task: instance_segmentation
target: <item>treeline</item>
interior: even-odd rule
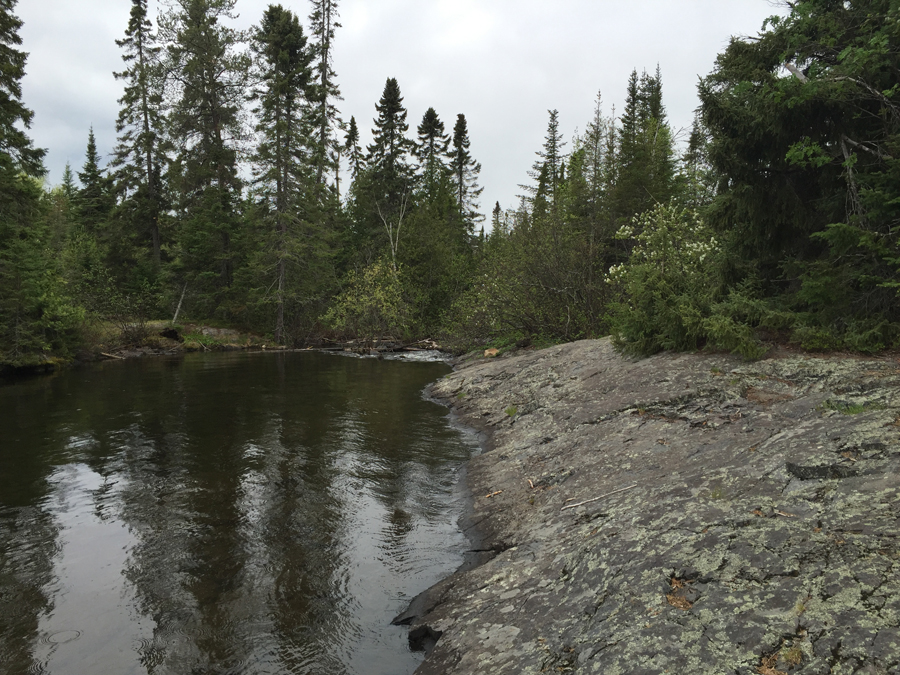
[[[67,167],[60,186],[41,190],[42,154],[20,133],[19,147],[6,147],[8,193],[21,200],[20,211],[5,213],[0,248],[2,271],[2,361],[19,364],[46,353],[66,354],[86,340],[85,329],[102,321],[120,325],[126,341],[140,341],[148,316],[223,322],[268,333],[277,343],[298,345],[322,335],[374,338],[437,334],[443,311],[472,277],[477,240],[479,164],[472,158],[466,116],[458,114],[450,130],[430,107],[412,139],[398,81],[388,78],[376,110],[372,143],[363,149],[355,117],[343,121],[336,106],[341,99],[332,62],[338,15],[336,0],[312,0],[306,28],[295,13],[273,3],[249,32],[229,28],[236,0],[178,0],[151,22],[147,0],[132,0],[130,20],[120,41],[124,67],[114,75],[124,85],[116,127],[117,143],[107,165],[98,154],[92,129],[88,134],[86,160],[80,171]],[[22,105],[19,87],[25,55],[16,49],[19,26],[10,1],[0,5],[7,57],[17,68],[8,83],[12,113],[2,120],[10,130],[28,125],[32,114]]]
[[[599,99],[594,117],[565,154],[556,111],[551,111],[546,138],[518,209],[505,212],[495,206],[492,229],[480,257],[476,283],[453,304],[452,332],[473,341],[488,336],[498,341],[565,340],[611,333],[620,349],[635,354],[711,347],[757,357],[772,343],[793,343],[805,349],[846,349],[869,352],[900,346],[900,165],[900,3],[896,0],[804,0],[790,4],[789,16],[769,19],[758,39],[733,39],[699,87],[701,103],[684,150],[678,157],[663,103],[660,73],[630,76],[623,113],[605,115]]]
[[[312,0],[307,30],[293,12],[273,4],[249,33],[227,27],[235,0],[175,0],[153,25],[144,0],[135,0],[121,46],[124,62],[116,149],[105,167],[89,133],[86,160],[76,178],[68,167],[60,185],[46,191],[40,181],[43,155],[22,131],[32,119],[18,87],[25,67],[12,0],[0,4],[0,43],[4,44],[0,108],[0,360],[13,364],[73,352],[98,320],[119,325],[126,340],[139,340],[147,316],[216,320],[269,333],[279,343],[298,345],[326,336],[411,339],[432,336],[457,347],[564,340],[612,334],[620,347],[633,353],[711,346],[755,356],[771,341],[794,341],[805,348],[874,351],[900,342],[898,115],[900,3],[896,0],[800,0],[785,18],[771,18],[757,40],[734,39],[699,86],[701,102],[687,141],[679,144],[666,116],[661,73],[631,73],[621,114],[605,110],[600,99],[584,133],[566,142],[555,110],[517,208],[494,207],[487,237],[479,203],[479,164],[471,154],[466,117],[458,114],[450,131],[431,107],[411,135],[398,82],[390,77],[378,102],[372,143],[363,150],[356,118],[342,120],[332,56],[338,19],[336,0]]]

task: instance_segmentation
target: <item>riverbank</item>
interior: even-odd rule
[[[485,452],[470,461],[466,474],[474,505],[461,524],[487,561],[460,571],[422,594],[400,620],[410,624],[412,640],[433,648],[417,673],[720,673],[758,674],[891,673],[900,668],[900,367],[897,358],[822,357],[788,354],[750,363],[726,355],[663,354],[635,362],[617,355],[607,340],[577,342],[507,357],[466,362],[431,388],[431,395],[447,403],[465,423],[486,433]]]
[[[187,323],[174,326],[168,321],[153,321],[148,323],[139,338],[126,339],[117,327],[110,325],[95,325],[88,330],[84,345],[73,355],[39,354],[14,362],[0,361],[0,378],[13,378],[48,373],[74,365],[105,360],[119,360],[157,356],[172,356],[183,353],[206,351],[288,351],[292,349],[314,349],[326,352],[342,352],[382,358],[400,354],[414,359],[418,355],[425,355],[421,360],[446,360],[427,357],[433,352],[440,352],[450,359],[450,353],[430,337],[414,341],[402,341],[391,338],[371,339],[340,339],[316,338],[296,347],[274,344],[272,340],[258,333],[196,323]]]

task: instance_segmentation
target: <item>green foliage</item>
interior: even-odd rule
[[[420,124],[417,128],[418,138],[415,147],[415,154],[419,163],[419,176],[421,183],[421,189],[427,198],[432,198],[449,170],[443,159],[448,152],[450,140],[445,131],[445,126],[434,108],[428,108]]]
[[[351,169],[351,177],[355,180],[358,176],[364,165],[364,158],[359,143],[360,137],[358,127],[354,116],[351,116],[347,129],[344,146]]]
[[[470,234],[474,229],[475,223],[482,221],[485,217],[478,212],[478,198],[484,189],[478,185],[477,180],[481,170],[481,165],[472,158],[469,151],[470,143],[466,118],[464,114],[458,114],[453,132],[452,149],[448,153],[452,179],[458,212],[465,221],[466,227]]]
[[[324,187],[326,175],[331,168],[337,169],[338,143],[333,131],[338,121],[338,111],[333,102],[342,98],[336,80],[336,74],[333,69],[333,57],[335,30],[340,27],[337,0],[311,0],[312,9],[309,19],[313,41],[314,65],[314,87],[311,98],[314,104],[310,112],[310,122],[312,133],[310,137],[311,161],[315,168],[315,182],[318,187]],[[316,198],[321,203],[326,192],[320,189],[316,193]]]
[[[408,306],[404,296],[404,286],[401,280],[402,269],[395,273],[389,260],[381,258],[359,271],[351,270],[346,277],[343,290],[339,293],[323,318],[325,324],[347,335],[372,341],[377,341],[386,336],[405,337],[410,326]]]
[[[60,272],[59,251],[65,237],[66,213],[52,213],[43,199],[39,177],[43,175],[42,161],[44,150],[34,148],[25,132],[34,114],[21,102],[21,81],[27,55],[16,48],[21,42],[18,32],[22,22],[13,14],[14,0],[4,0],[0,5],[0,89],[5,93],[0,99],[0,252],[0,363],[16,365],[26,365],[43,362],[53,352],[66,353],[73,343],[73,334],[80,317],[79,309],[71,304]]]
[[[169,166],[169,179],[176,195],[175,204],[180,216],[176,231],[177,245],[171,270],[179,280],[187,280],[192,288],[191,303],[193,311],[200,315],[211,316],[225,311],[232,295],[234,272],[243,252],[234,250],[231,242],[239,236],[241,191],[243,186],[238,169],[238,141],[244,134],[242,111],[250,56],[242,49],[243,34],[222,22],[233,17],[234,0],[175,0],[160,21],[160,35],[167,42],[166,69],[181,74],[171,95],[168,130],[178,149],[177,157]]]
[[[115,191],[119,199],[114,221],[118,234],[112,261],[116,266],[127,266],[132,259],[142,258],[142,251],[149,250],[156,269],[162,262],[162,241],[161,222],[167,203],[162,171],[168,162],[163,102],[164,73],[159,64],[161,49],[147,14],[147,0],[132,0],[132,7],[125,37],[115,42],[123,51],[124,70],[113,75],[125,84],[116,125],[118,137],[111,165],[114,169]]]
[[[97,150],[93,128],[89,132],[85,161],[82,171],[78,172],[81,189],[77,191],[75,203],[81,225],[94,236],[100,238],[103,234],[102,229],[114,205],[112,194],[112,183],[108,175],[101,168],[99,164],[100,160]]]
[[[626,100],[618,136],[617,168],[615,186],[611,195],[618,223],[627,225],[634,216],[652,208],[654,204],[666,203],[673,196],[675,168],[673,140],[662,99],[662,78],[658,67],[655,76],[650,76],[646,71],[639,77],[636,70],[632,72],[628,82]]]
[[[737,352],[746,357],[757,357],[764,351],[756,340],[750,327],[735,309],[747,298],[737,291],[723,299],[721,279],[721,246],[714,233],[696,212],[672,204],[660,205],[636,218],[633,225],[621,228],[616,237],[632,241],[632,252],[628,261],[609,269],[608,281],[622,290],[623,300],[614,307],[614,341],[619,348],[630,354],[645,355],[664,350],[692,350],[705,346]]]
[[[308,225],[319,219],[320,213],[314,176],[317,169],[309,159],[309,138],[303,116],[312,89],[310,64],[313,57],[297,15],[279,6],[271,5],[266,11],[259,27],[254,30],[252,48],[255,54],[260,85],[252,95],[258,103],[255,111],[259,119],[257,129],[260,139],[254,158],[254,198],[258,206],[253,213],[269,226],[269,232],[264,233],[263,240],[272,243],[259,254],[270,250],[272,255],[260,255],[261,261],[275,263],[255,268],[252,283],[271,276],[262,270],[274,269],[269,287],[273,288],[274,336],[276,342],[285,343],[286,323],[291,323],[290,310],[286,318],[286,307],[296,300],[297,292],[316,284],[297,284],[296,267],[310,254],[306,243],[319,243],[323,230],[316,231]],[[313,255],[325,256],[326,250],[312,250]]]
[[[158,289],[145,280],[134,291],[126,291],[118,284],[109,270],[101,265],[87,270],[81,280],[80,295],[84,304],[95,318],[113,323],[120,330],[120,339],[127,344],[140,344],[149,334],[147,323],[158,306]]]
[[[837,401],[829,399],[822,403],[818,409],[824,411],[836,411],[845,415],[855,415],[870,411],[881,410],[887,408],[884,404],[877,402],[852,403],[841,401]]]
[[[569,230],[544,221],[532,223],[524,219],[508,236],[498,233],[489,239],[472,285],[452,306],[448,316],[448,330],[462,346],[483,344],[505,336],[542,336],[565,340],[580,337],[585,329],[586,305],[586,259],[581,248],[582,241]]]
[[[171,0],[154,34],[146,0],[131,0],[131,15],[122,41],[124,65],[112,178],[103,170],[92,130],[78,188],[69,168],[60,187],[44,191],[33,179],[42,175],[42,154],[25,135],[32,114],[20,101],[24,67],[13,0],[0,2],[0,138],[0,360],[21,362],[71,350],[86,307],[97,321],[116,323],[129,340],[138,340],[150,311],[173,310],[184,292],[186,314],[271,332],[279,343],[299,343],[326,329],[361,338],[437,336],[456,349],[491,343],[502,350],[614,333],[616,346],[633,355],[668,349],[723,348],[752,358],[764,352],[763,340],[791,340],[807,350],[849,349],[868,353],[900,345],[900,84],[900,8],[895,0],[799,0],[765,25],[758,40],[733,39],[700,86],[701,103],[684,155],[679,159],[663,100],[661,71],[630,74],[622,113],[605,115],[599,95],[592,118],[567,150],[554,109],[519,209],[493,208],[491,233],[477,232],[480,164],[472,157],[466,117],[459,113],[449,136],[435,108],[426,108],[415,143],[408,138],[407,113],[397,80],[389,77],[377,105],[373,139],[364,158],[355,117],[340,121],[333,55],[338,16],[336,0],[312,0],[309,40],[296,15],[272,4],[248,33],[231,28],[236,0]],[[350,163],[352,181],[341,203],[341,156]]]
[[[772,20],[758,40],[733,40],[700,87],[703,120],[710,132],[708,159],[722,180],[708,218],[715,230],[729,232],[726,271],[731,284],[746,276],[749,260],[758,279],[761,298],[794,314],[793,338],[807,349],[849,348],[871,352],[897,343],[900,332],[900,261],[898,236],[900,219],[900,111],[896,73],[900,64],[900,8],[894,0],[839,3],[822,0],[803,0],[792,4],[787,17]]]

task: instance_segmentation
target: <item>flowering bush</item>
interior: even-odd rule
[[[634,354],[651,354],[665,349],[682,350],[707,346],[735,351],[747,357],[759,356],[762,350],[749,325],[735,316],[734,308],[744,299],[735,296],[736,290],[724,297],[721,284],[722,249],[713,232],[695,211],[672,204],[661,204],[635,218],[632,224],[621,228],[615,237],[630,242],[632,246],[629,261],[609,268],[606,281],[618,289],[621,299],[613,308],[614,342],[623,351]]]

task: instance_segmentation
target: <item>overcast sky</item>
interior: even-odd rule
[[[411,138],[427,107],[434,107],[450,132],[458,113],[466,114],[473,157],[482,163],[482,211],[488,214],[497,200],[503,208],[513,207],[545,134],[549,109],[558,109],[565,141],[589,122],[598,90],[602,94],[607,114],[613,103],[621,111],[627,79],[632,69],[653,71],[660,64],[665,102],[673,128],[689,127],[697,104],[697,78],[708,73],[731,36],[756,36],[765,18],[782,10],[771,0],[339,0],[340,22],[335,45],[335,68],[344,100],[338,104],[344,120],[355,115],[365,143],[369,142],[374,110],[388,76],[397,78],[408,110]],[[123,37],[131,5],[130,0],[20,0],[16,10],[24,24],[21,34],[29,56],[23,94],[26,105],[36,112],[31,132],[37,146],[48,149],[49,182],[58,183],[67,160],[76,171],[82,166],[89,126],[93,125],[100,153],[106,156],[113,147],[121,86],[111,75],[123,65],[115,39]],[[237,0],[237,27],[245,28],[257,23],[270,0]],[[305,18],[309,13],[308,1],[282,0],[282,4]]]

